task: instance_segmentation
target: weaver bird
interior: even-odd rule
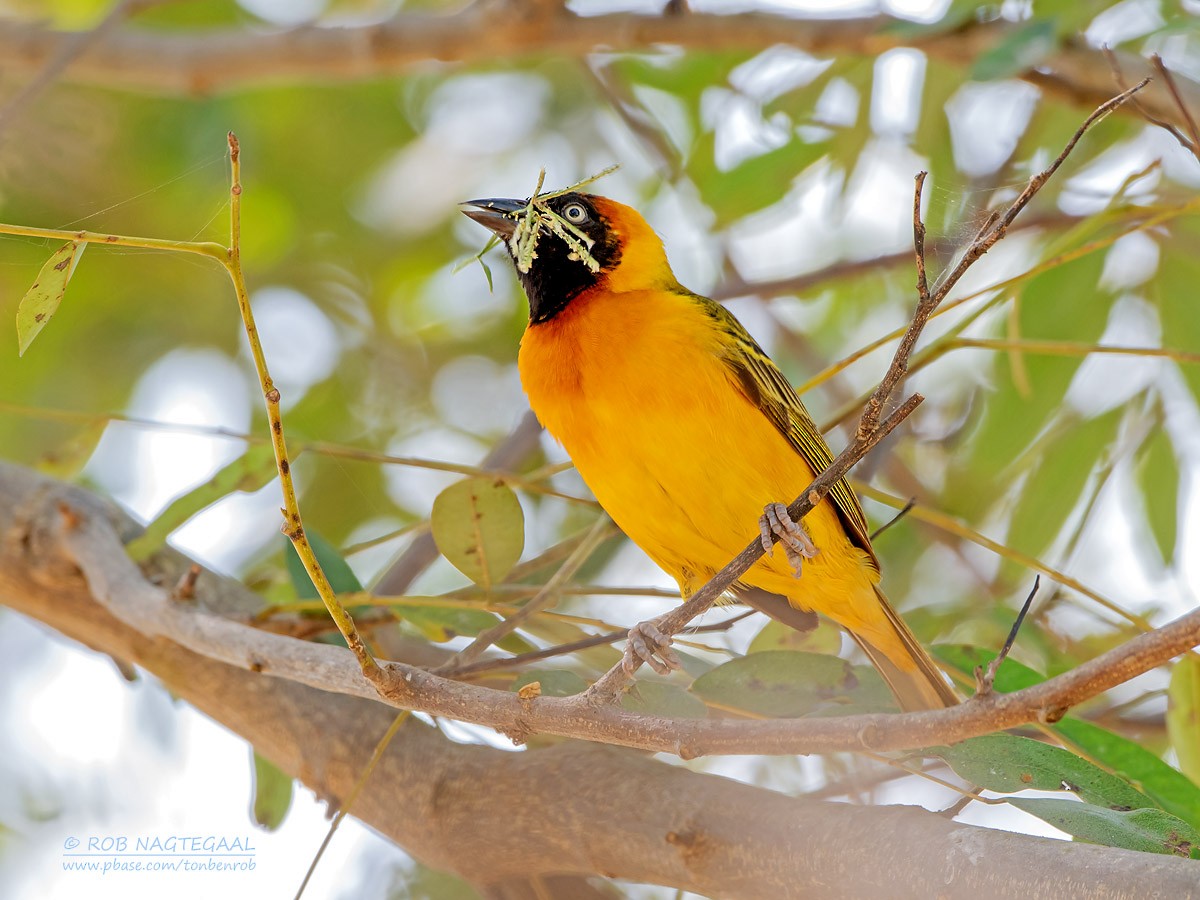
[[[600,196],[570,191],[543,201],[536,225],[555,224],[530,243],[529,200],[489,199],[463,203],[463,213],[492,230],[509,248],[529,302],[529,322],[520,345],[518,371],[532,408],[549,433],[562,444],[597,500],[628,537],[677,580],[683,597],[689,596],[744,548],[758,519],[766,555],[744,574],[738,587],[753,606],[770,608],[769,595],[784,597],[793,609],[820,612],[846,629],[874,663],[905,710],[939,708],[959,702],[944,677],[878,588],[880,573],[862,507],[844,479],[799,523],[792,523],[785,508],[832,460],[831,452],[793,387],[740,323],[726,308],[683,287],[675,278],[660,239],[635,209]],[[651,621],[631,632],[631,649],[661,673],[679,665],[667,639]],[[775,532],[786,554],[771,554]]]

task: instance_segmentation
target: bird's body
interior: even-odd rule
[[[590,279],[569,268],[566,282],[555,274],[560,266],[585,267],[570,257],[557,261],[547,235],[538,246],[539,259],[522,278],[531,302],[531,320],[520,345],[519,366],[523,386],[541,423],[561,443],[602,506],[627,535],[678,582],[685,597],[698,588],[748,544],[766,504],[794,499],[833,458],[795,391],[735,318],[718,304],[677,284],[658,238],[635,210],[601,197],[570,194],[602,231],[591,232],[600,270]],[[783,552],[764,557],[741,578],[743,583],[787,598],[794,607],[818,611],[844,626],[872,657],[906,709],[945,706],[955,699],[933,664],[878,591],[879,570],[859,503],[843,480],[802,522],[818,553],[806,561],[799,579]]]
[[[678,581],[685,596],[703,584],[754,538],[755,523],[768,502],[794,499],[815,477],[810,465],[738,387],[723,357],[730,339],[707,299],[661,291],[581,296],[553,320],[527,329],[519,356],[522,383],[542,424],[559,440],[604,509],[637,545]],[[751,585],[792,598],[802,607],[819,610],[857,633],[878,631],[869,608],[859,612],[851,598],[871,593],[879,573],[869,555],[853,545],[831,504],[824,500],[804,521],[820,554],[806,562],[804,576],[798,580],[782,552],[762,559],[742,579]]]

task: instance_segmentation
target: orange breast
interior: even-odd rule
[[[814,477],[810,467],[731,380],[720,354],[721,334],[688,296],[658,290],[581,294],[554,320],[527,328],[518,358],[522,381],[534,410],[549,432],[562,444],[598,500],[625,533],[690,593],[737,554],[757,534],[757,520],[767,502],[791,502]],[[789,598],[797,605],[821,611],[848,627],[869,635],[879,626],[873,585],[879,576],[846,535],[834,509],[825,500],[804,521],[820,554],[806,565],[803,579],[795,579],[781,550],[757,564],[743,580]]]

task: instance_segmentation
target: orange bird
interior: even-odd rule
[[[463,212],[498,235],[509,248],[529,301],[530,319],[519,349],[519,371],[530,405],[544,426],[563,446],[598,501],[628,537],[677,580],[684,597],[694,592],[743,548],[757,519],[768,553],[743,576],[739,592],[761,609],[763,592],[785,598],[792,609],[819,611],[845,628],[872,660],[905,710],[939,708],[959,702],[939,670],[879,590],[879,570],[862,507],[844,479],[799,525],[791,521],[783,504],[795,498],[832,459],[831,452],[792,386],[739,322],[724,307],[683,287],[675,278],[660,239],[633,208],[599,196],[569,191],[529,200],[491,199],[463,203]],[[679,662],[653,623],[645,623],[630,645],[660,673]],[[786,554],[772,555],[771,531],[778,535]]]

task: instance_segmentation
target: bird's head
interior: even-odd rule
[[[540,324],[557,316],[577,297],[595,289],[614,293],[677,286],[660,239],[636,210],[608,198],[577,192],[570,192],[551,197],[544,202],[550,211],[590,241],[590,246],[568,230],[578,243],[583,243],[595,266],[591,265],[564,239],[543,226],[525,272],[515,258],[514,235],[529,206],[528,199],[481,199],[460,204],[464,214],[493,231],[507,246],[529,301],[531,324]]]

